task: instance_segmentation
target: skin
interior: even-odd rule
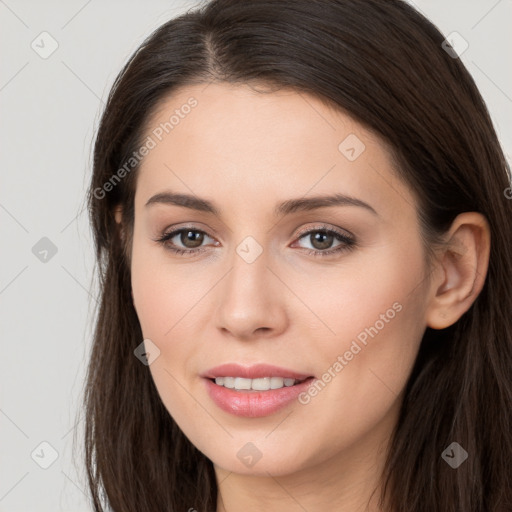
[[[483,285],[489,257],[489,228],[482,215],[471,212],[457,216],[432,269],[426,267],[414,193],[395,175],[385,143],[354,120],[311,96],[290,90],[262,94],[245,85],[211,84],[190,85],[169,95],[147,124],[147,136],[193,96],[199,103],[144,157],[137,180],[131,266],[133,299],[145,339],[150,339],[161,352],[149,368],[163,403],[190,441],[213,462],[219,485],[218,511],[363,511],[370,499],[369,511],[377,511],[377,490],[390,434],[396,422],[403,391],[427,326],[438,329],[452,324],[471,306]],[[370,327],[397,302],[402,308],[366,344],[321,391],[305,405],[296,402],[264,418],[242,418],[223,412],[209,397],[199,373],[226,362],[274,364],[319,378],[348,350],[359,333]],[[378,214],[357,206],[333,206],[275,217],[272,209],[280,201],[336,192],[349,195],[369,203]],[[201,246],[205,251],[192,256],[176,255],[155,239],[174,229],[191,226],[206,233]],[[212,200],[221,212],[221,216],[167,204],[144,205],[152,195],[170,190]],[[356,238],[356,247],[321,258],[306,254],[308,249],[322,252],[344,244],[335,238],[324,250],[311,234],[300,235],[299,230],[320,229],[324,225]],[[263,252],[250,264],[236,253],[236,248],[247,236],[253,237]],[[352,162],[337,147],[351,133],[365,144],[365,150]],[[261,453],[260,461],[248,468],[236,455],[250,441]],[[171,240],[183,250],[196,248],[178,235]],[[122,224],[122,210],[117,211],[117,220]]]

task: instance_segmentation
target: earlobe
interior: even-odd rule
[[[432,285],[430,303],[426,312],[426,325],[434,329],[443,329],[455,323],[471,306],[482,289],[485,282],[488,266],[490,250],[490,228],[488,222],[482,214],[475,212],[466,212],[457,216],[446,236],[447,242],[446,247],[436,262],[438,279],[432,281]]]

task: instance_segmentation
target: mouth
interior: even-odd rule
[[[251,379],[240,377],[223,376],[214,378],[204,378],[207,393],[210,398],[221,410],[234,416],[249,418],[258,418],[272,415],[287,407],[297,406],[300,395],[307,392],[308,387],[313,383],[315,377],[308,377],[301,379],[297,379],[278,377],[262,377]]]
[[[298,398],[311,384],[315,380],[314,376],[273,365],[261,363],[250,366],[245,366],[238,363],[227,363],[210,369],[200,375],[205,383],[207,393],[212,401],[223,411],[235,416],[253,418],[271,415],[286,407],[291,406]]]

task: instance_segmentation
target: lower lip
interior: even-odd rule
[[[205,378],[206,386],[210,397],[223,411],[237,416],[254,418],[271,415],[296,400],[299,395],[307,389],[314,379],[314,377],[310,377],[301,383],[296,385],[265,391],[236,391],[216,384],[209,379]]]

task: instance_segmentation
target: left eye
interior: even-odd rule
[[[305,248],[307,253],[316,256],[321,256],[328,255],[350,249],[355,246],[355,239],[334,230],[325,228],[318,228],[301,233],[297,240],[309,237],[312,242],[313,249]],[[177,254],[192,254],[205,251],[205,249],[201,247],[206,238],[211,238],[208,234],[201,230],[190,228],[182,228],[165,234],[155,241],[161,243],[168,249]],[[340,242],[334,249],[330,247],[336,239]],[[178,246],[176,242],[181,243],[185,248]],[[172,240],[177,237],[177,241]]]
[[[356,242],[354,238],[332,229],[326,227],[322,227],[303,232],[297,240],[308,237],[312,242],[313,250],[307,249],[307,254],[315,256],[325,257],[341,253],[345,251],[350,251],[356,247]],[[342,242],[333,248],[329,248],[335,239]]]

